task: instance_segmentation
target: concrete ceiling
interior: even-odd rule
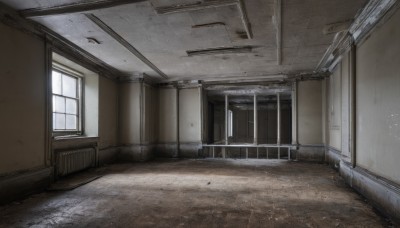
[[[197,3],[199,0],[153,0],[95,10],[86,13],[92,13],[110,27],[133,46],[159,69],[168,76],[167,81],[180,80],[201,80],[209,78],[230,77],[255,77],[282,74],[312,73],[333,39],[334,34],[324,35],[323,30],[325,25],[344,21],[354,18],[358,10],[366,4],[367,0],[283,0],[282,13],[282,65],[277,65],[277,50],[276,27],[273,20],[274,12],[274,0],[244,0],[246,10],[253,34],[253,39],[247,39],[244,26],[238,8],[233,5],[187,12],[162,15],[156,13],[155,8],[183,4]],[[144,73],[150,76],[160,78],[158,74],[90,20],[82,13],[74,13],[33,18],[33,19],[49,28],[110,65],[130,75],[139,75]],[[45,8],[60,5],[88,1],[65,0],[54,1],[50,0],[0,0],[18,11],[33,8]],[[193,50],[235,46],[251,46],[251,52],[189,56],[186,51]],[[88,42],[87,38],[94,38],[101,44],[93,44]],[[192,26],[214,23],[210,26],[194,28]]]

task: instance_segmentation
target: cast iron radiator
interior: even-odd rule
[[[64,176],[76,172],[83,170],[90,167],[94,167],[96,163],[96,148],[83,148],[81,149],[77,149],[66,151],[61,151],[56,153],[56,170],[58,176]]]

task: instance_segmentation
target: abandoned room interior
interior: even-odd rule
[[[396,227],[400,220],[400,46],[400,1],[393,0],[49,0],[0,0],[0,227],[349,227]]]

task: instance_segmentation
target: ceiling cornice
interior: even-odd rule
[[[332,72],[340,61],[343,54],[348,52],[353,44],[358,45],[362,43],[368,35],[372,33],[377,26],[377,25],[385,23],[390,17],[400,6],[400,1],[396,0],[370,0],[367,4],[356,16],[353,22],[350,26],[349,29],[341,31],[336,34],[333,42],[327,50],[317,67],[315,72]]]
[[[74,13],[80,13],[95,10],[109,8],[122,5],[138,3],[142,2],[146,2],[148,0],[93,0],[86,2],[78,2],[67,4],[57,5],[52,7],[36,8],[29,9],[18,11],[22,16],[26,18],[34,18],[48,16],[56,15],[60,15]]]

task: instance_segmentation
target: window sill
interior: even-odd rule
[[[71,140],[80,139],[98,139],[99,137],[92,136],[78,135],[61,135],[59,136],[53,136],[53,141]]]
[[[80,148],[85,147],[97,147],[98,141],[99,141],[99,137],[88,136],[84,136],[80,135],[73,136],[69,135],[71,136],[58,136],[53,138],[53,149],[57,150],[62,149]]]

